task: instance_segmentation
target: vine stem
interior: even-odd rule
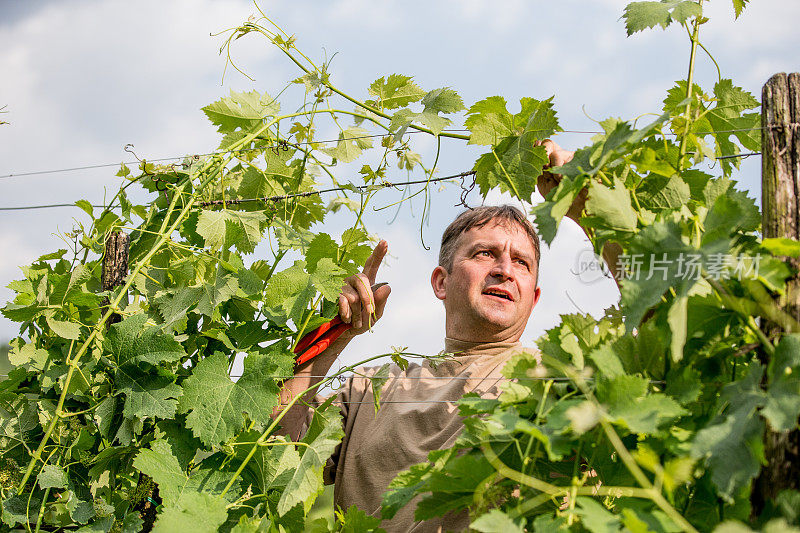
[[[602,413],[599,422],[604,432],[625,466],[645,492],[648,498],[656,504],[673,522],[684,530],[693,533],[698,533],[696,528],[683,517],[663,496],[660,491],[657,491],[644,473],[639,467],[632,455],[612,426]],[[599,403],[581,376],[560,364],[563,372],[572,378],[584,394],[593,404],[599,408]]]
[[[45,434],[27,466],[26,471],[18,487],[17,492],[21,494],[36,464],[40,460],[45,447],[60,417],[59,414],[62,410],[66,395],[65,393],[68,387],[72,374],[74,371],[74,366],[70,365],[68,371],[63,390],[54,413],[46,430]],[[69,363],[75,341],[70,342],[70,347],[67,356],[67,362]]]
[[[328,81],[324,75],[320,75],[320,83],[328,89],[361,108],[366,110],[388,120],[392,120],[391,116],[357,99],[342,91]],[[427,128],[410,123],[409,127],[413,129],[433,135],[463,140],[469,140],[471,136],[460,134],[442,132],[438,134]],[[287,46],[277,46],[281,51],[306,74],[311,74],[311,71],[296,58],[291,52]],[[257,32],[262,33],[273,43],[273,38],[269,34],[265,28],[254,24],[248,24],[249,27],[255,27]],[[292,45],[291,48],[298,49]]]
[[[686,141],[691,122],[691,100],[693,96],[693,90],[695,63],[699,39],[699,29],[701,22],[703,0],[699,0],[699,4],[701,9],[701,14],[696,17],[693,22],[693,30],[691,36],[691,47],[689,67],[687,78],[687,88],[686,97],[689,101],[686,106],[684,131],[681,140],[679,155],[678,166],[679,171],[683,169],[683,160],[687,150]]]

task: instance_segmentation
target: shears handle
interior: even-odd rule
[[[298,354],[295,359],[297,367],[304,364],[318,355],[325,350],[346,331],[352,327],[352,324],[344,323],[340,317],[336,317],[318,327],[302,337],[293,350],[294,354]],[[371,288],[373,292],[387,283],[383,282],[372,285]]]

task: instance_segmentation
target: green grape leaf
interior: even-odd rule
[[[296,448],[288,444],[286,437],[281,436],[269,441],[279,443],[273,446],[258,446],[245,468],[243,475],[258,491],[265,493],[270,489],[283,489],[291,479],[300,463],[300,456]],[[236,438],[239,442],[255,442],[259,437],[261,433],[252,430],[243,432]],[[251,452],[252,445],[243,446],[236,446],[237,459],[242,460]],[[288,445],[279,445],[286,442]]]
[[[263,283],[257,273],[248,268],[240,268],[236,274],[239,288],[247,296],[260,298],[260,294],[263,288]]]
[[[85,265],[79,264],[75,268],[69,275],[64,275],[57,280],[48,299],[48,303],[52,305],[63,305],[77,297],[85,298],[82,293],[81,287],[92,278],[92,272]],[[94,296],[94,302],[98,301],[97,296]]]
[[[254,211],[221,210],[217,211],[203,210],[199,216],[196,231],[205,240],[205,244],[213,250],[226,249],[233,245],[242,253],[251,253],[262,237],[262,229],[267,219],[266,215],[262,212]]]
[[[351,162],[358,158],[364,150],[372,147],[372,139],[369,137],[370,133],[368,130],[358,127],[350,127],[340,132],[336,147],[321,150],[334,159],[346,163]]]
[[[227,224],[234,227],[232,232],[233,243],[238,250],[243,253],[252,253],[262,237],[262,230],[267,219],[266,215],[260,211],[234,211],[228,211]]]
[[[139,533],[142,531],[144,523],[138,512],[129,512],[124,516],[121,527],[121,533]]]
[[[428,92],[422,99],[422,103],[426,112],[443,113],[454,113],[464,109],[463,99],[453,90],[448,88],[440,88]]]
[[[742,13],[750,0],[733,0],[733,5],[735,12],[735,18],[739,19],[738,18]]]
[[[27,370],[44,371],[46,365],[50,357],[46,349],[36,348],[35,344],[27,343],[20,347],[18,346],[11,350],[7,356],[10,363],[16,367],[21,367]]]
[[[472,105],[467,112],[465,127],[471,131],[469,144],[496,145],[504,138],[513,134],[521,134],[525,121],[509,113],[505,99],[500,96],[491,96]],[[525,112],[525,101],[531,99],[523,99],[521,115]],[[521,122],[521,124],[515,123],[515,118]]]
[[[638,188],[635,193],[640,202],[641,206],[652,211],[675,210],[688,203],[691,197],[691,192],[690,185],[683,180],[679,175],[673,175],[668,177],[652,175],[645,179],[643,186]]]
[[[685,296],[699,278],[703,269],[719,263],[718,259],[729,250],[727,240],[716,240],[711,243],[705,243],[701,249],[695,249],[684,243],[680,227],[675,222],[657,222],[644,228],[631,240],[628,253],[620,256],[620,263],[625,274],[621,289],[622,302],[625,313],[625,322],[628,333],[637,326],[647,310],[661,301],[661,297],[668,288],[673,287],[677,296]]]
[[[65,471],[59,466],[51,464],[45,464],[42,468],[37,477],[38,484],[41,489],[54,488],[67,488],[69,484],[69,479],[66,471]]]
[[[191,491],[182,495],[179,500],[172,505],[168,505],[160,512],[152,529],[153,533],[173,533],[177,531],[191,531],[195,533],[217,533],[221,525],[226,522],[228,515],[227,502],[218,496],[206,493]]]
[[[581,518],[582,525],[589,531],[593,533],[606,533],[619,531],[622,525],[619,517],[613,514],[605,507],[594,499],[587,497],[578,497],[576,503],[576,509],[575,513]]]
[[[315,291],[311,283],[311,277],[305,270],[305,262],[296,260],[292,266],[271,276],[264,294],[264,306],[274,310],[282,316],[272,316],[273,321],[282,318],[284,324],[288,318],[300,319]]]
[[[339,247],[337,243],[326,233],[318,233],[310,242],[305,253],[306,268],[309,273],[313,275],[317,267],[318,262],[324,258],[330,258],[334,263],[337,259]]]
[[[705,458],[712,473],[711,478],[719,493],[726,501],[732,502],[735,494],[758,475],[763,457],[763,437],[765,426],[763,419],[756,415],[757,409],[764,405],[764,395],[759,385],[764,370],[757,364],[751,364],[747,376],[724,387],[719,401],[731,404],[724,412],[711,420],[709,424],[698,432],[693,442],[691,451],[694,458]]]
[[[269,521],[267,517],[249,517],[246,515],[242,515],[237,523],[230,531],[232,533],[260,533],[264,531],[269,531]],[[317,519],[324,522],[324,528],[318,533],[328,533],[328,522],[324,519]],[[312,528],[311,533],[316,532]]]
[[[224,270],[221,266],[216,271],[214,283],[205,283],[199,287],[200,293],[196,308],[197,312],[209,316],[213,316],[215,309],[223,303],[231,299],[237,292],[239,288],[238,279]]]
[[[776,347],[767,369],[768,384],[766,405],[762,408],[762,413],[775,431],[790,431],[796,427],[800,416],[800,335],[794,334],[784,336]]]
[[[434,466],[430,463],[422,463],[411,466],[408,470],[401,471],[390,483],[387,490],[382,497],[381,512],[381,516],[385,519],[392,519],[400,509],[404,507],[424,486],[431,470]]]
[[[344,435],[341,418],[340,407],[332,405],[332,397],[316,410],[310,426],[303,440],[309,446],[303,447],[301,460],[292,477],[288,482],[277,504],[277,513],[283,515],[302,502],[306,514],[316,498],[324,490],[323,479],[323,469],[326,462],[340,442]]]
[[[540,514],[533,520],[533,531],[540,533],[559,533],[566,529],[567,522],[567,518],[562,516],[556,517],[549,514]]]
[[[607,408],[609,416],[613,421],[624,424],[634,433],[641,433],[654,434],[662,424],[686,413],[684,409],[672,398],[663,394],[647,394],[648,381],[644,378],[624,374],[611,379],[599,379],[597,387],[597,397]]]
[[[438,113],[454,113],[464,109],[463,101],[456,92],[448,88],[442,88],[428,92],[421,101],[424,107],[422,112],[417,113],[409,109],[402,109],[393,115],[390,126],[390,130],[402,135],[407,127],[413,122],[417,122],[426,126],[435,134],[439,134],[452,122]]]
[[[222,493],[232,474],[227,472],[204,468],[202,463],[188,475],[175,456],[169,444],[163,440],[155,440],[150,445],[150,449],[141,449],[134,459],[133,466],[140,471],[151,478],[158,484],[159,493],[166,507],[177,505],[182,497],[188,493],[200,492],[218,495]],[[238,487],[234,490],[225,495],[230,499],[236,500],[238,493]]]
[[[615,177],[613,189],[594,181],[590,182],[588,196],[586,204],[586,209],[589,214],[601,223],[603,227],[618,231],[633,232],[637,227],[637,215],[632,206],[630,194],[622,181]]]
[[[610,343],[601,346],[589,353],[588,357],[592,360],[600,375],[607,378],[613,378],[625,374],[625,370],[619,357]]]
[[[47,315],[46,320],[48,327],[58,336],[67,339],[77,340],[80,336],[80,324],[72,322],[61,321],[53,319]]]
[[[421,100],[426,94],[424,90],[414,83],[412,77],[396,74],[392,74],[387,77],[382,77],[374,81],[368,88],[368,93],[375,98],[375,100],[365,102],[369,105],[383,109],[393,109],[407,106],[411,103]]]
[[[688,367],[679,367],[671,369],[667,377],[667,384],[665,393],[676,399],[680,404],[686,404],[697,400],[702,392],[703,384],[701,380],[701,374],[695,369]]]
[[[345,533],[387,533],[384,529],[380,528],[381,520],[380,518],[368,515],[353,504],[343,515],[341,518],[340,532]]]
[[[203,210],[199,216],[196,232],[204,238],[206,245],[213,250],[217,250],[223,247],[227,241],[227,213],[224,211],[219,211]]]
[[[177,459],[182,470],[186,471],[190,463],[194,459],[197,450],[202,447],[201,442],[192,435],[190,430],[186,426],[182,416],[175,420],[168,420],[160,421],[156,424],[155,439],[165,441],[169,446],[171,450],[171,454]]]
[[[201,109],[213,124],[217,126],[220,133],[232,133],[240,129],[249,133],[256,127],[262,125],[262,119],[269,117],[275,117],[280,111],[280,106],[277,101],[265,93],[261,94],[256,91],[244,92],[236,92],[231,90],[230,96],[221,99]]]
[[[144,362],[154,366],[164,362],[176,362],[186,355],[183,349],[173,336],[161,333],[158,327],[147,326],[147,315],[140,313],[129,317],[116,324],[112,325],[105,337],[104,346],[105,351],[111,354],[120,367]]]
[[[579,177],[572,178],[564,176],[560,181],[557,187],[549,192],[545,201],[532,207],[531,212],[535,219],[539,235],[547,244],[551,244],[557,233],[561,221],[566,214],[570,207],[585,185],[587,179]]]
[[[212,446],[225,442],[243,427],[245,421],[243,416],[246,412],[250,419],[259,423],[268,423],[274,406],[278,405],[281,379],[277,376],[291,375],[294,359],[287,350],[285,342],[270,346],[265,352],[250,352],[244,360],[243,376],[235,383],[228,376],[229,361],[226,355],[218,352],[204,359],[195,367],[191,376],[185,380],[180,405],[180,411],[187,414],[186,424],[205,445]]]
[[[164,331],[169,332],[173,330],[175,326],[185,319],[189,310],[197,304],[203,292],[202,287],[181,287],[168,291],[162,292],[153,299],[153,304],[163,319],[163,325]]]
[[[515,533],[523,533],[524,529],[518,522],[514,520],[505,513],[498,509],[492,509],[487,513],[480,516],[470,524],[470,529],[484,533],[504,533],[508,532]]]
[[[115,379],[118,389],[126,395],[124,414],[126,418],[138,417],[142,419],[149,417],[170,418],[174,416],[177,406],[177,399],[181,394],[181,389],[175,382],[175,376],[170,372],[156,365],[165,362],[175,362],[185,356],[185,352],[177,341],[170,335],[162,333],[159,328],[147,326],[147,316],[140,313],[127,318],[119,323],[112,325],[104,340],[104,349],[117,364]]]
[[[474,493],[494,469],[485,457],[481,454],[469,454],[460,456],[454,456],[444,463],[441,469],[432,469],[425,490],[431,492],[418,503],[415,513],[415,520],[427,520],[436,516],[440,516],[446,512],[461,509],[472,503]]]
[[[22,525],[34,523],[35,524],[38,517],[38,512],[41,505],[41,500],[32,495],[8,495],[2,502],[2,522],[13,528],[17,523]]]
[[[777,256],[800,257],[800,241],[787,238],[764,238],[760,244],[766,250],[773,255]]]
[[[237,190],[239,198],[261,198],[269,196],[281,196],[287,193],[280,183],[272,178],[267,172],[253,166],[248,166],[243,172]],[[281,160],[281,172],[287,173],[291,176],[292,169]],[[279,155],[277,156],[270,151],[266,151],[268,161],[274,162],[274,158],[282,157]],[[280,154],[286,153],[281,150]]]
[[[752,198],[748,197],[746,192],[737,190],[731,187],[725,193],[718,196],[711,205],[704,221],[704,234],[701,242],[705,245],[721,239],[726,239],[737,231],[748,232],[754,232],[760,227],[761,215],[757,206]]]
[[[378,371],[371,375],[370,380],[373,396],[374,405],[376,414],[380,408],[380,401],[382,388],[389,378],[391,365],[390,363],[386,363],[379,368]]]
[[[123,413],[126,418],[136,417],[142,419],[149,417],[166,419],[171,418],[176,414],[178,399],[181,395],[181,387],[175,383],[175,377],[172,373],[159,368],[145,372],[134,364],[119,367],[116,373],[116,384],[120,392],[126,395]]]
[[[659,1],[643,1],[633,2],[627,5],[623,14],[628,36],[640,31],[659,25],[666,29],[673,21],[682,24],[691,18],[702,16],[702,8],[698,2],[687,0],[663,0]]]
[[[494,187],[499,187],[502,192],[509,192],[520,199],[530,202],[538,178],[549,161],[544,147],[534,145],[535,141],[545,139],[560,129],[550,98],[543,101],[529,100],[525,108],[529,113],[522,134],[507,136],[488,153],[479,157],[474,166],[476,173],[475,179],[484,197]]]
[[[715,106],[708,111],[703,122],[697,127],[709,126],[716,145],[716,156],[726,156],[735,155],[741,152],[730,137],[734,138],[745,148],[752,151],[759,151],[761,142],[761,133],[760,129],[761,121],[760,113],[743,113],[747,110],[757,108],[761,105],[751,94],[739,87],[734,86],[730,79],[722,79],[714,86],[714,96],[717,101]],[[739,158],[721,160],[722,167],[725,175],[729,175],[733,167],[739,168]]]
[[[320,292],[325,299],[333,302],[337,301],[344,280],[347,276],[347,272],[336,264],[329,258],[326,257],[319,260],[316,265],[314,273],[310,275],[310,280],[316,290]]]

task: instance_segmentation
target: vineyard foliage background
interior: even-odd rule
[[[251,20],[227,33],[228,44],[250,34],[265,37],[300,69],[290,88],[306,95],[301,108],[282,111],[279,99],[262,92],[232,93],[202,109],[221,135],[219,152],[168,165],[121,166],[122,187],[101,211],[82,200],[78,204],[93,222],[70,235],[72,247],[41,256],[11,286],[18,296],[3,308],[4,316],[22,325],[8,357],[16,367],[3,382],[3,523],[12,527],[137,531],[152,521],[152,505],[159,504],[154,529],[300,530],[321,487],[321,466],[342,435],[337,408],[323,405],[301,444],[275,435],[281,417],[272,417],[281,380],[292,374],[291,344],[331,314],[342,279],[358,269],[371,249],[363,214],[386,184],[388,168],[418,169],[431,179],[441,175],[438,159],[443,138],[485,146],[473,169],[482,196],[497,188],[529,203],[547,156],[533,144],[561,130],[550,99],[523,98],[517,113],[499,96],[488,97],[468,107],[453,88],[423,89],[408,76],[390,75],[374,81],[361,101],[333,85],[327,63],[314,63],[295,46],[295,40],[264,17]],[[571,314],[539,341],[544,363],[527,354],[514,359],[503,372],[515,379],[498,401],[468,397],[460,403],[468,429],[455,448],[432,453],[432,464],[414,467],[396,479],[383,504],[384,518],[420,493],[419,519],[467,509],[478,531],[572,526],[593,531],[711,529],[724,521],[750,518],[750,484],[760,468],[765,428],[792,429],[800,412],[800,337],[765,338],[754,319],[768,318],[788,331],[796,326],[772,306],[768,293],[779,293],[791,271],[773,255],[798,255],[798,242],[759,240],[759,209],[731,180],[739,159],[721,159],[711,175],[700,163],[759,148],[757,100],[722,76],[708,91],[692,83],[703,18],[701,1],[631,3],[623,15],[629,35],[657,26],[685,25],[692,39],[690,76],[669,90],[656,120],[605,120],[593,142],[562,168],[563,182],[531,211],[544,239],[550,243],[567,208],[582,189],[589,187],[584,219],[597,251],[609,240],[629,252],[669,259],[664,277],[623,281],[621,306],[600,319]],[[130,274],[123,286],[108,292],[100,288],[100,256],[109,231],[120,228],[131,233]],[[758,278],[721,280],[708,273],[716,253],[760,261]],[[798,494],[786,493],[756,521],[772,528],[788,529]],[[353,509],[342,511],[336,529],[379,528],[379,521]],[[681,253],[699,255],[704,277],[689,282],[677,270]],[[352,226],[337,236],[319,230],[328,215],[350,210]],[[414,130],[437,139],[437,153],[426,162],[413,150]],[[332,121],[340,130],[336,145],[315,144],[322,121]],[[338,175],[339,165],[359,160],[368,151],[354,184]],[[416,193],[429,208],[429,186],[399,190],[397,201]],[[467,133],[446,131],[455,114],[465,111]],[[130,187],[144,187],[152,201],[139,205],[127,196]],[[249,258],[262,238],[270,241],[270,257]],[[246,354],[238,382],[229,378],[237,354]],[[340,190],[324,201],[316,192],[326,181]],[[238,199],[287,195],[282,200],[242,202]],[[739,16],[746,3],[735,0],[732,7]]]

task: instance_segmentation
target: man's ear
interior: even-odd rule
[[[541,295],[541,289],[538,285],[535,290],[534,295],[532,309],[535,307],[539,300]]]
[[[431,286],[436,297],[441,300],[446,300],[446,294],[445,281],[448,274],[445,268],[441,266],[437,266],[433,271],[431,275]]]

